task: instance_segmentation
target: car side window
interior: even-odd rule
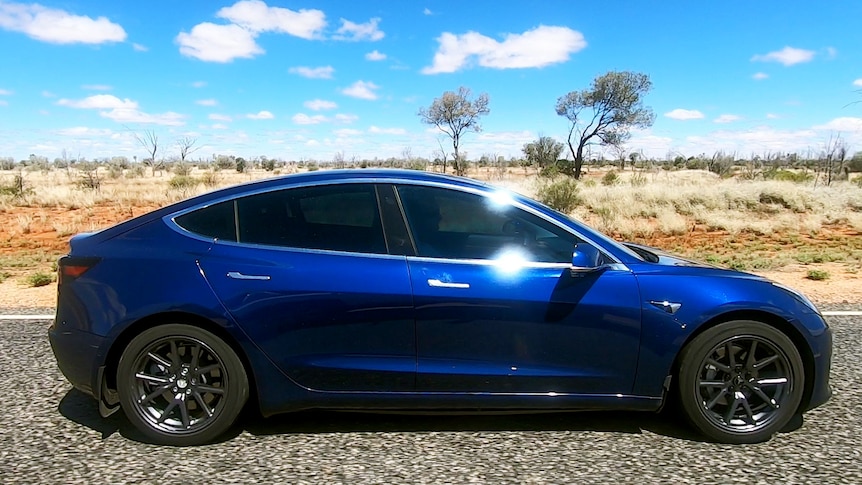
[[[260,244],[287,247],[370,253],[386,253],[383,230],[381,225],[374,186],[369,184],[343,184],[289,189],[259,194],[237,199],[237,208],[240,243]]]
[[[206,237],[229,241],[237,241],[235,220],[234,213],[234,201],[230,200],[199,209],[182,215],[175,218],[174,222],[181,227],[193,233]]]
[[[454,190],[432,187],[403,185],[397,188],[419,256],[455,259],[496,259],[508,254],[516,254],[527,261],[571,263],[576,237],[553,224],[523,210],[506,204],[499,204],[490,198],[474,194]]]

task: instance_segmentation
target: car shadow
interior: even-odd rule
[[[279,415],[265,418],[249,408],[240,418],[234,427],[217,441],[229,441],[244,431],[256,436],[302,434],[370,432],[485,432],[553,431],[614,432],[632,434],[648,432],[684,440],[703,442],[704,438],[690,428],[676,411],[665,411],[661,413],[589,411],[579,412],[441,414],[437,413],[417,414],[310,410]],[[131,440],[144,443],[152,443],[133,426],[120,410],[107,418],[100,417],[97,403],[89,396],[73,388],[59,401],[58,410],[63,417],[99,433],[104,440],[117,433]]]

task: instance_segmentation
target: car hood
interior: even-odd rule
[[[679,256],[656,248],[633,243],[625,243],[625,245],[642,256],[648,263],[657,268],[665,268],[663,269],[677,268],[682,272],[687,272],[709,273],[724,276],[736,277],[768,281],[768,279],[761,276],[732,269],[724,268],[704,262]]]

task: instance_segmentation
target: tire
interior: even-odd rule
[[[227,431],[235,421],[248,398],[249,386],[245,369],[234,350],[214,334],[200,328],[183,324],[168,324],[146,330],[132,340],[121,355],[118,366],[117,383],[121,406],[129,421],[149,440],[156,443],[178,446],[196,445],[211,442]]]
[[[767,441],[793,418],[799,407],[804,390],[804,366],[798,350],[788,336],[772,326],[757,321],[731,321],[708,329],[696,337],[682,351],[678,376],[679,402],[689,422],[702,433],[713,440],[724,443],[741,444]]]

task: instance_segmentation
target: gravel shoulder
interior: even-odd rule
[[[95,402],[71,388],[57,369],[46,338],[47,323],[34,321],[0,322],[0,379],[6,390],[0,394],[0,475],[5,483],[151,483],[156,481],[231,483],[472,483],[862,483],[862,425],[857,408],[862,398],[862,317],[829,317],[835,333],[835,350],[832,377],[834,396],[828,404],[807,414],[802,428],[778,435],[768,443],[743,446],[721,445],[704,442],[672,416],[637,413],[578,413],[501,416],[408,416],[311,412],[268,418],[246,417],[230,439],[213,445],[191,448],[169,448],[143,443],[120,413],[108,419],[99,418]],[[829,305],[823,309],[848,309]]]

